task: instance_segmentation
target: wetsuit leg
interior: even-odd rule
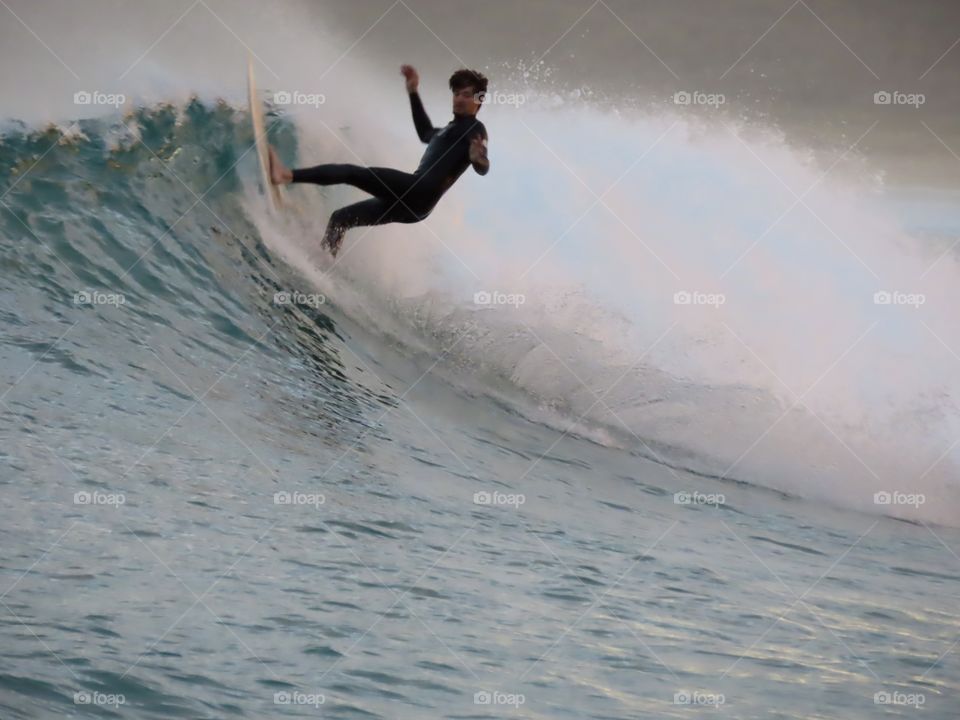
[[[390,168],[361,166],[350,164],[324,164],[313,167],[293,170],[293,182],[312,183],[321,185],[350,184],[374,196],[373,198],[340,208],[331,214],[322,243],[336,254],[347,229],[354,227],[385,224],[394,222],[409,223],[419,222],[428,215],[436,201],[426,186],[417,187],[421,177]]]
[[[348,229],[359,226],[381,225],[395,222],[410,223],[418,222],[421,218],[393,199],[385,199],[375,197],[340,208],[331,214],[324,236],[322,244],[330,248],[332,254],[336,255],[342,242],[343,236]]]
[[[415,207],[422,204],[424,192],[417,192],[418,176],[391,168],[370,167],[348,164],[330,164],[293,170],[293,182],[305,182],[323,185],[342,184],[350,184],[376,197],[388,200],[400,200],[403,204]]]

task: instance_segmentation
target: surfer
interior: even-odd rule
[[[425,219],[443,195],[470,165],[480,176],[488,173],[490,164],[487,155],[487,134],[484,124],[475,118],[486,94],[488,79],[478,71],[459,69],[449,78],[454,118],[443,128],[433,128],[418,93],[419,75],[411,65],[401,65],[401,72],[405,78],[416,132],[427,147],[416,170],[412,173],[384,167],[368,167],[350,164],[326,164],[300,169],[289,169],[283,166],[273,148],[269,148],[271,181],[276,185],[301,182],[323,185],[350,184],[375,197],[340,208],[331,214],[322,243],[335,256],[339,250],[345,231],[352,227],[394,223],[415,223]]]

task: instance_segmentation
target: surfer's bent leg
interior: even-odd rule
[[[346,231],[352,227],[378,225],[396,222],[405,223],[415,223],[425,218],[436,201],[430,194],[428,187],[417,187],[419,176],[389,168],[330,163],[292,171],[292,182],[311,183],[322,185],[351,184],[375,197],[340,208],[331,214],[323,240],[323,245],[329,248],[332,254],[336,255]]]
[[[292,170],[292,183],[312,183],[321,185],[350,184],[376,197],[391,200],[400,200],[412,204],[416,199],[410,195],[418,180],[417,176],[391,168],[375,167],[368,167],[350,164],[335,164],[331,163],[308,168],[296,169]]]
[[[346,231],[352,227],[363,226],[381,225],[395,222],[410,223],[418,222],[422,219],[395,200],[387,200],[380,198],[371,198],[338,209],[331,214],[322,243],[335,255],[339,249]]]

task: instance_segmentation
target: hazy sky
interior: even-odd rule
[[[382,61],[384,77],[396,76],[400,62],[417,64],[428,86],[442,92],[445,79],[461,63],[488,71],[492,89],[517,89],[522,67],[533,68],[534,84],[560,88],[588,87],[619,104],[671,105],[675,92],[722,93],[725,115],[780,126],[792,142],[817,149],[828,163],[864,136],[857,148],[895,180],[960,186],[960,85],[960,2],[954,0],[662,0],[291,0],[271,2],[240,0],[7,0],[0,8],[0,59],[7,70],[0,79],[0,116],[32,119],[61,113],[57,102],[79,86],[143,88],[172,68],[202,91],[228,93],[243,86],[237,66],[250,49],[277,76],[295,72],[321,79],[328,68],[317,66],[317,48],[348,56],[343,66],[360,61],[374,74]],[[886,91],[902,104],[876,105],[875,93]]]
[[[960,2],[953,0],[692,0],[489,0],[482,2],[419,0],[329,0],[317,4],[318,11],[358,38],[383,16],[360,42],[385,58],[406,57],[441,75],[462,62],[491,68],[494,85],[501,64],[543,60],[552,70],[551,81],[571,86],[587,85],[615,96],[627,95],[641,102],[669,100],[678,90],[725,94],[728,111],[757,119],[768,118],[805,142],[842,151],[871,129],[859,147],[867,153],[881,153],[889,170],[960,185],[960,102]],[[873,99],[878,91],[923,95],[922,104],[876,105]]]

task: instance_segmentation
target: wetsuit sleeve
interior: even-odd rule
[[[432,137],[437,131],[433,126],[424,108],[418,92],[409,93],[412,113],[416,131],[421,141],[425,143],[429,143]]]

